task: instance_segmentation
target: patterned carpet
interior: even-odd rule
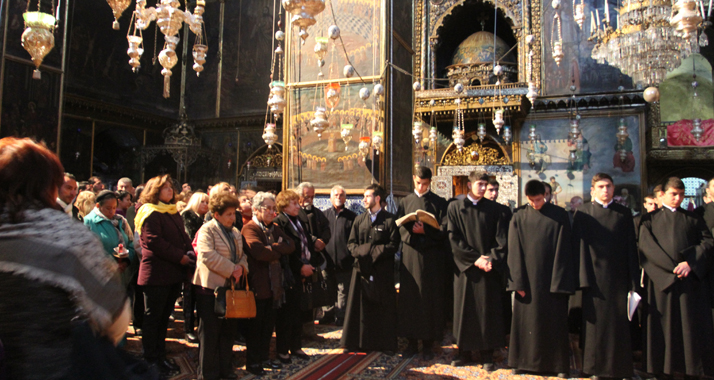
[[[481,365],[473,365],[461,367],[453,367],[449,365],[456,353],[456,345],[452,343],[452,338],[449,333],[439,347],[434,348],[434,359],[426,361],[419,355],[407,359],[399,354],[390,356],[377,352],[365,354],[342,354],[342,350],[339,346],[342,330],[336,326],[316,325],[316,331],[324,340],[320,342],[308,341],[304,343],[304,349],[311,357],[309,361],[296,360],[279,370],[266,370],[266,375],[258,378],[263,379],[320,380],[350,379],[359,380],[394,379],[406,380],[419,379],[431,380],[444,379],[457,379],[506,380],[511,378],[519,380],[543,380],[547,378],[533,375],[513,376],[507,366],[507,353],[505,349],[495,352],[494,356],[498,370],[491,373],[482,370]],[[182,314],[178,308],[174,315],[177,319],[170,324],[167,341],[168,356],[180,366],[181,374],[170,379],[175,380],[196,379],[196,371],[198,356],[198,344],[189,343],[184,339]],[[253,379],[257,377],[245,371],[245,346],[234,345],[234,366],[240,379]],[[577,377],[582,364],[576,338],[571,340],[571,375]],[[141,344],[140,337],[134,335],[133,327],[128,328],[126,350],[136,355],[141,355]],[[406,340],[400,340],[400,350],[406,349]],[[275,355],[274,339],[272,340],[271,356]]]

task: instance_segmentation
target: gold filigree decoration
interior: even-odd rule
[[[278,153],[274,154],[264,154],[253,158],[253,162],[252,165],[257,168],[271,168],[282,167],[283,156],[282,153]]]
[[[511,163],[509,161],[501,152],[496,149],[488,147],[484,147],[477,143],[473,143],[469,146],[465,147],[460,151],[458,149],[454,149],[444,157],[442,165],[445,166],[457,166],[468,165],[472,166],[491,165],[506,165]]]

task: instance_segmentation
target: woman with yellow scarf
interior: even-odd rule
[[[195,265],[195,256],[191,242],[185,231],[183,221],[176,208],[176,193],[170,175],[156,176],[149,180],[141,196],[142,207],[138,210],[135,220],[135,227],[140,237],[142,255],[137,284],[143,287],[145,304],[142,339],[145,360],[156,367],[163,375],[169,375],[178,371],[178,366],[166,358],[165,342],[169,319],[181,290],[181,284],[187,278],[188,268]]]

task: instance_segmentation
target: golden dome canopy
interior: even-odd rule
[[[494,63],[494,34],[486,31],[481,31],[473,34],[468,37],[458,46],[453,55],[451,65],[466,64],[468,65],[473,64]],[[496,53],[499,64],[518,64],[513,52],[508,52],[511,48],[508,44],[496,36]]]

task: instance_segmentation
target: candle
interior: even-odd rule
[[[708,11],[707,16],[707,20],[710,17],[712,8],[712,0],[710,0],[709,3]]]
[[[705,13],[704,10],[703,0],[699,0],[699,2],[701,14],[700,14],[703,19]]]
[[[591,35],[594,34],[595,29],[595,25],[596,21],[595,17],[592,11],[591,12],[591,24],[590,29]]]
[[[596,9],[596,19],[598,30],[600,26],[600,22],[599,11],[600,10]]]
[[[607,23],[609,24],[610,20],[609,13],[609,4],[608,0],[606,0],[605,3],[605,18]]]
[[[620,25],[620,17],[619,12],[616,16],[616,22],[615,29],[618,29]]]

